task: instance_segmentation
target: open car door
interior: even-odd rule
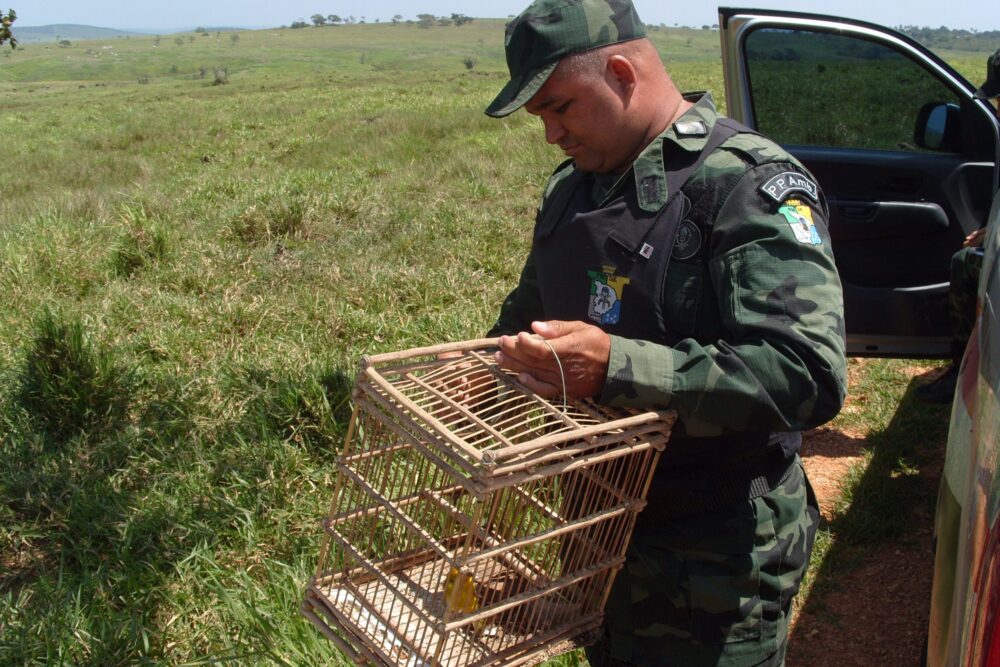
[[[975,87],[939,58],[905,35],[869,23],[819,15],[768,10],[719,8],[727,114],[778,142],[813,171],[828,200],[834,253],[843,284],[849,354],[871,356],[944,357],[951,355],[947,296],[951,255],[962,247],[964,237],[985,224],[997,179],[997,149],[1000,142],[996,116],[988,103],[974,98]]]

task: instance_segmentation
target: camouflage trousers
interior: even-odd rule
[[[818,523],[818,506],[798,456],[776,488],[760,497],[739,503],[724,511],[654,523],[640,521],[628,551],[626,564],[617,576],[605,612],[605,629],[599,641],[586,652],[593,667],[737,665],[783,666],[791,601],[797,591],[808,563]]]
[[[952,345],[955,361],[960,360],[975,323],[977,304],[978,285],[983,261],[983,249],[975,247],[961,249],[953,255],[950,267],[949,316],[953,339]]]

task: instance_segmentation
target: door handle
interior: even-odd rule
[[[841,216],[855,220],[870,220],[874,218],[878,211],[880,205],[876,202],[853,202],[849,203],[839,203],[838,210]]]

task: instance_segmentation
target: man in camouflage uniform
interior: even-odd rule
[[[983,245],[986,229],[982,228],[971,233],[964,239],[963,248],[953,255],[950,265],[949,306],[949,320],[952,332],[951,350],[953,363],[934,382],[917,388],[916,396],[928,402],[945,404],[952,402],[962,357],[975,323],[978,309],[977,299],[979,282],[983,259]],[[987,59],[987,79],[974,95],[993,104],[999,118],[1000,110],[997,105],[1000,97],[1000,48]]]
[[[588,653],[592,665],[782,665],[790,606],[808,561],[819,514],[799,459],[800,431],[825,422],[839,411],[845,392],[845,347],[841,289],[830,246],[824,197],[807,171],[777,145],[717,114],[709,94],[682,96],[672,83],[629,0],[538,0],[507,26],[506,53],[511,79],[486,111],[497,118],[523,107],[543,121],[547,142],[557,144],[570,158],[551,176],[538,212],[532,247],[517,287],[506,299],[490,335],[502,335],[497,361],[541,394],[589,396],[615,406],[668,407],[679,412],[680,421],[663,456],[606,609],[606,631]]]

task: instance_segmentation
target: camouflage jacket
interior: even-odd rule
[[[709,156],[681,190],[698,192],[698,211],[715,217],[704,222],[705,235],[691,259],[670,262],[663,291],[665,319],[682,335],[673,346],[612,336],[608,375],[600,401],[613,405],[642,407],[665,406],[676,409],[689,436],[711,436],[748,430],[797,431],[823,423],[838,413],[847,389],[842,293],[826,223],[826,203],[805,168],[776,144],[758,135],[743,133],[731,137]],[[711,130],[718,117],[710,96],[706,96],[648,146],[627,173],[613,182],[600,175],[594,177],[593,209],[598,209],[651,176],[661,176],[673,151],[700,152],[706,145],[706,136],[690,136],[677,129],[701,121]],[[518,285],[505,300],[491,335],[529,330],[531,321],[546,319],[533,260],[529,254]],[[571,164],[559,168],[547,184],[540,211],[550,202],[573,169]],[[660,189],[653,201],[636,190],[640,207],[662,207],[669,194]]]

